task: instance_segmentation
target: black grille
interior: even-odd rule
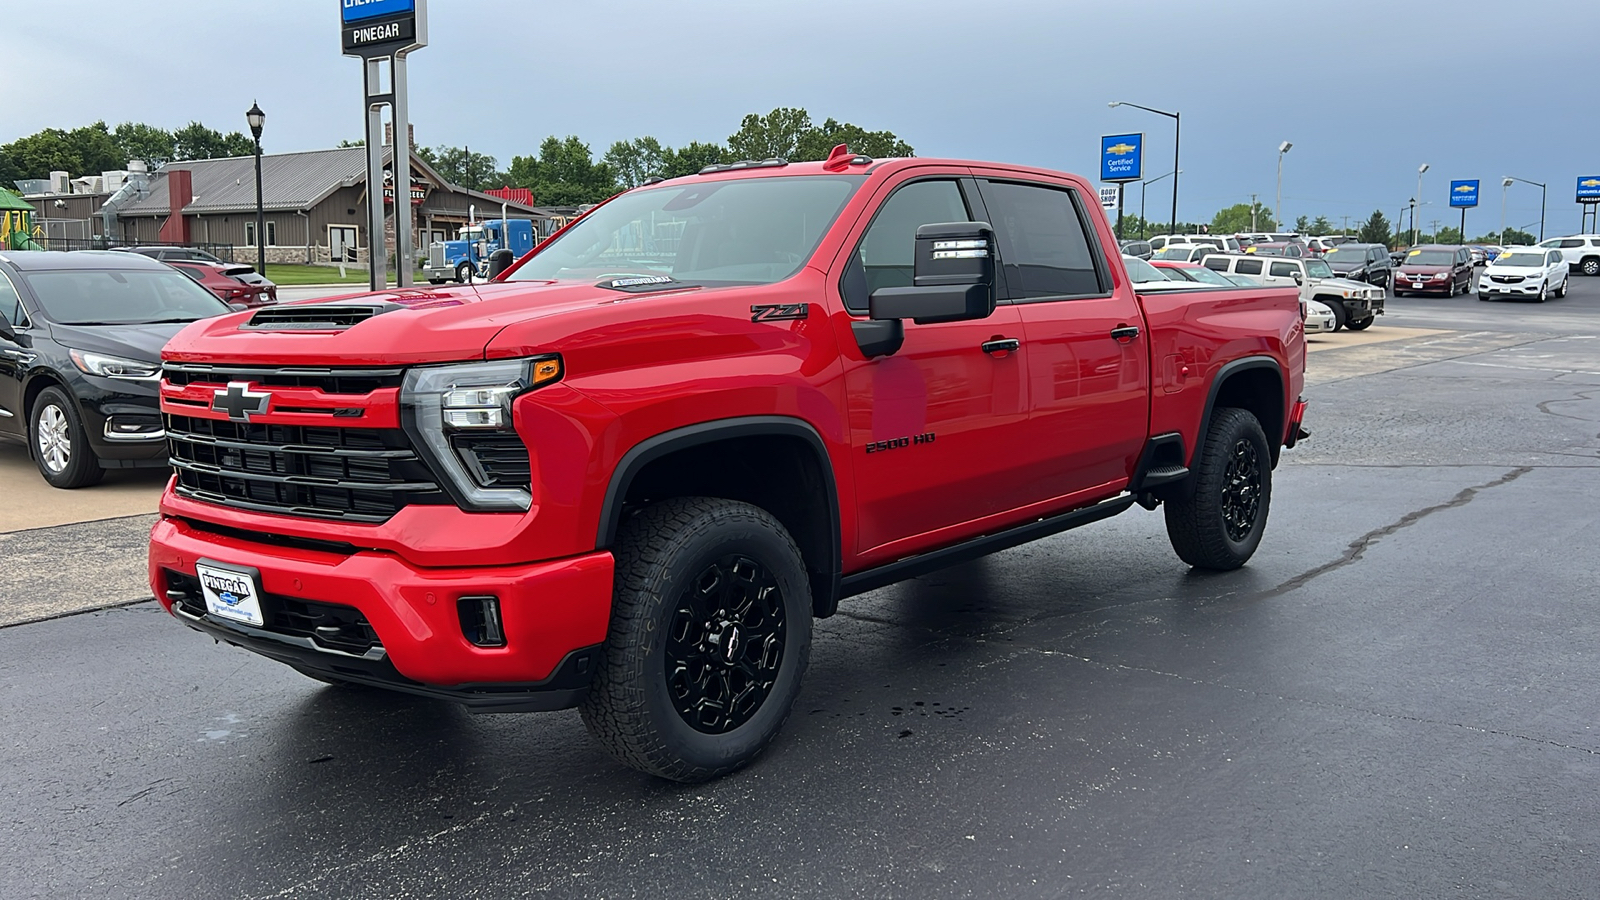
[[[270,368],[167,363],[164,367],[164,377],[172,386],[184,386],[197,383],[223,385],[237,380],[265,387],[301,387],[318,389],[331,394],[368,394],[379,389],[400,386],[404,376],[404,369],[340,369],[309,367]]]
[[[270,307],[258,310],[243,328],[258,330],[344,330],[377,315],[403,308],[396,304],[373,304],[353,305],[319,304],[312,303]]]
[[[194,499],[247,509],[291,515],[380,523],[409,504],[442,504],[448,502],[425,465],[416,456],[403,432],[397,429],[346,428],[249,423],[171,415],[166,417],[172,464],[177,471],[177,493]]]
[[[266,630],[283,635],[311,639],[321,646],[360,656],[383,644],[363,613],[353,607],[263,593],[260,600]],[[189,615],[199,617],[207,613],[200,583],[194,576],[172,570],[163,570],[168,598]]]
[[[531,489],[531,465],[527,447],[517,434],[455,435],[452,440],[453,447],[476,481],[484,487]]]

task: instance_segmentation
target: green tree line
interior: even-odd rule
[[[143,160],[154,167],[166,162],[250,155],[254,150],[253,140],[239,132],[222,133],[195,121],[173,131],[142,123],[126,122],[112,128],[102,121],[70,130],[50,128],[0,146],[0,185],[9,186],[14,180],[47,178],[51,171],[67,171],[74,176],[97,175],[104,171],[123,169],[131,159]]]

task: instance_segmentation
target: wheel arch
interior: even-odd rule
[[[1204,449],[1214,411],[1220,407],[1232,407],[1244,409],[1256,416],[1268,438],[1274,468],[1278,463],[1287,426],[1287,408],[1286,387],[1288,380],[1280,363],[1271,356],[1251,356],[1231,361],[1221,367],[1211,384],[1190,460],[1192,466]]]
[[[819,617],[831,616],[837,607],[842,560],[842,545],[837,480],[820,432],[804,420],[785,416],[754,416],[711,421],[683,427],[642,440],[625,453],[613,471],[602,504],[596,542],[597,549],[611,548],[631,505],[678,496],[711,496],[751,503],[768,511],[783,524],[800,548],[811,581],[814,613]]]
[[[22,432],[30,458],[35,458],[35,449],[32,437],[32,419],[35,404],[40,394],[45,390],[52,387],[58,388],[65,393],[69,401],[77,407],[79,401],[75,393],[63,378],[49,369],[40,369],[30,376],[24,384],[21,404]],[[82,418],[82,408],[76,408],[75,412]]]

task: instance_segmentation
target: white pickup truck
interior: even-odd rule
[[[1268,286],[1298,286],[1302,300],[1319,302],[1331,308],[1335,317],[1335,331],[1345,328],[1358,331],[1368,328],[1378,315],[1383,315],[1387,293],[1384,287],[1337,277],[1327,262],[1320,258],[1265,257],[1251,254],[1210,254],[1203,259],[1202,264],[1220,273],[1241,275]]]

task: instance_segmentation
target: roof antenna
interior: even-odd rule
[[[824,164],[823,169],[831,172],[842,171],[848,168],[855,157],[845,142],[835,146],[830,153],[828,158]]]

